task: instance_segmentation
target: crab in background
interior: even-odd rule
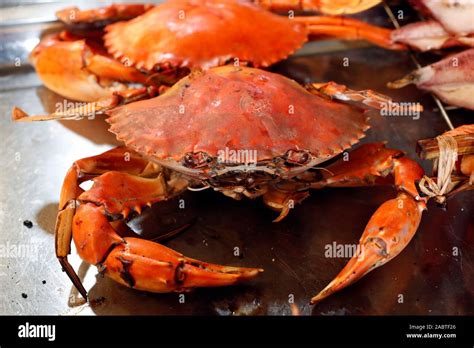
[[[30,59],[39,77],[49,89],[69,99],[86,102],[97,101],[113,97],[135,100],[156,96],[162,87],[172,85],[195,68],[209,68],[229,63],[246,64],[260,68],[267,67],[287,57],[309,40],[318,39],[323,35],[348,39],[365,39],[387,48],[402,49],[404,45],[392,43],[389,29],[379,28],[351,18],[335,16],[298,16],[292,17],[275,14],[269,11],[289,8],[300,10],[320,10],[327,13],[352,13],[366,9],[380,1],[287,1],[177,0],[168,1],[158,5],[116,4],[103,8],[87,10],[68,8],[57,12],[57,17],[64,23],[66,30],[58,34],[45,37],[31,53]]]

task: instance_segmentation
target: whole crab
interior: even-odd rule
[[[81,258],[87,262],[96,265],[101,272],[122,284],[136,289],[154,292],[183,291],[190,288],[229,285],[256,277],[262,269],[221,266],[191,259],[152,241],[124,235],[125,221],[132,213],[141,214],[142,207],[175,197],[188,188],[211,188],[235,199],[262,197],[265,204],[280,213],[279,220],[286,216],[295,203],[300,202],[308,196],[308,190],[326,187],[350,187],[394,183],[398,191],[397,197],[382,204],[371,218],[360,240],[361,254],[355,255],[335,279],[313,299],[314,303],[351,284],[372,270],[386,263],[402,251],[417,230],[426,202],[419,197],[415,184],[423,175],[421,167],[398,150],[389,149],[382,143],[365,144],[350,153],[347,158],[335,159],[338,155],[359,141],[369,127],[366,109],[333,100],[326,95],[377,106],[388,100],[370,91],[355,92],[333,83],[302,86],[280,75],[248,67],[223,66],[193,73],[180,81],[160,96],[107,110],[109,129],[126,145],[95,156],[76,161],[67,174],[62,188],[56,227],[56,253],[64,269],[84,297],[88,295],[67,259],[72,238]],[[71,118],[69,113],[30,117],[17,108],[14,119],[24,121]],[[223,156],[228,151],[250,151],[255,154],[253,160]],[[86,192],[78,184],[93,179],[93,186]],[[321,164],[330,160],[324,170]]]
[[[31,53],[30,59],[39,77],[49,89],[69,99],[90,102],[109,97],[113,94],[133,96],[133,100],[155,96],[160,86],[173,84],[194,68],[208,68],[232,62],[244,63],[257,67],[267,67],[289,56],[309,39],[314,39],[322,35],[335,36],[347,39],[366,39],[386,47],[399,48],[404,46],[390,42],[390,30],[369,25],[354,19],[329,16],[297,16],[291,18],[268,11],[285,7],[299,9],[321,9],[334,13],[336,7],[347,12],[363,10],[379,1],[343,1],[333,4],[327,1],[262,1],[222,0],[175,0],[156,5],[113,5],[103,8],[82,11],[76,8],[67,8],[57,13],[58,18],[65,24],[66,30],[59,34],[45,37]],[[136,83],[150,88],[137,87]]]

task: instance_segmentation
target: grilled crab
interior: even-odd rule
[[[126,145],[96,156],[82,159],[74,163],[65,178],[61,193],[56,229],[56,253],[64,269],[84,297],[87,293],[67,259],[72,238],[81,259],[98,267],[101,272],[122,284],[136,289],[154,292],[184,291],[191,288],[229,285],[256,277],[262,269],[221,266],[191,259],[152,241],[122,235],[125,220],[133,213],[140,214],[143,207],[175,197],[187,189],[211,188],[235,199],[262,197],[264,204],[280,213],[277,221],[285,217],[293,206],[307,197],[309,190],[327,187],[352,187],[394,183],[398,191],[397,197],[382,204],[371,218],[360,240],[361,254],[355,255],[335,279],[313,299],[314,303],[351,284],[399,254],[409,242],[417,229],[426,203],[419,196],[415,184],[423,175],[421,167],[398,150],[389,149],[382,143],[365,144],[351,152],[347,160],[335,158],[359,141],[369,127],[366,110],[357,106],[332,100],[327,96],[377,106],[390,101],[371,91],[356,92],[332,83],[302,86],[280,75],[248,67],[223,66],[193,73],[180,81],[158,97],[105,110],[110,129]],[[14,119],[24,121],[72,118],[71,113],[29,117],[19,109],[14,110]],[[257,155],[253,162],[221,157],[226,150],[253,150]],[[91,178],[94,182],[91,189],[84,191],[78,185]],[[330,164],[323,169],[322,165],[330,160]]]
[[[43,83],[51,90],[70,99],[89,102],[109,97],[113,94],[134,96],[133,100],[155,96],[160,86],[171,85],[187,74],[191,68],[208,68],[236,61],[256,67],[267,67],[287,57],[309,40],[324,35],[353,39],[364,38],[383,46],[397,48],[403,47],[390,41],[390,30],[369,25],[354,19],[328,16],[298,16],[291,18],[274,14],[267,10],[280,9],[285,6],[301,9],[319,9],[342,8],[347,12],[364,9],[379,1],[338,1],[337,6],[326,1],[256,1],[258,5],[248,1],[228,0],[177,0],[155,5],[113,5],[104,8],[82,11],[76,8],[68,8],[58,12],[57,16],[66,26],[66,31],[43,39],[30,55],[30,59]]]

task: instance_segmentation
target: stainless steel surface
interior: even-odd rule
[[[310,297],[323,288],[344,265],[348,259],[324,257],[325,246],[334,243],[356,243],[367,221],[378,205],[395,194],[391,188],[330,189],[313,192],[311,197],[295,209],[285,221],[273,225],[274,213],[264,208],[259,200],[238,202],[212,192],[186,193],[186,210],[176,212],[175,201],[150,209],[138,223],[148,235],[159,233],[176,221],[195,221],[193,226],[165,244],[189,256],[218,263],[264,267],[265,273],[253,282],[237,287],[199,290],[185,295],[185,303],[180,303],[178,294],[149,294],[128,289],[98,275],[96,269],[81,262],[73,249],[71,262],[90,291],[91,303],[82,302],[55,258],[53,232],[60,187],[65,173],[74,160],[102,152],[117,144],[102,119],[28,124],[15,124],[10,119],[11,109],[15,104],[34,114],[53,110],[63,99],[44,88],[32,70],[25,63],[17,67],[9,61],[13,56],[3,47],[0,60],[6,64],[0,71],[0,297],[0,314],[149,314],[158,315],[181,314],[290,314],[289,296],[293,295],[301,314],[343,315],[348,314],[474,314],[474,247],[473,196],[467,192],[451,199],[445,212],[431,204],[413,241],[399,256],[385,266],[373,272],[358,283],[314,307],[307,305]],[[447,129],[429,96],[412,87],[393,91],[385,87],[386,82],[397,79],[414,68],[409,57],[405,52],[392,52],[377,48],[358,48],[319,53],[306,48],[303,54],[276,65],[273,69],[301,81],[307,80],[322,81],[333,80],[357,89],[371,88],[401,101],[420,101],[426,110],[417,121],[408,117],[383,117],[372,113],[372,128],[364,142],[386,140],[389,146],[402,149],[415,159],[415,143],[417,139],[436,136]],[[0,30],[3,46],[5,35],[22,47],[27,32],[26,40],[38,39],[38,32],[25,25],[17,28],[18,35],[9,27]],[[455,126],[472,121],[472,112],[453,110],[450,116]],[[366,15],[386,25],[390,25],[381,8]],[[31,230],[22,224],[24,219],[34,222]],[[239,257],[234,256],[235,246],[243,252]],[[310,45],[317,48],[335,43]],[[423,162],[428,171],[432,163]],[[342,65],[349,58],[349,66]],[[460,252],[453,256],[453,248]]]

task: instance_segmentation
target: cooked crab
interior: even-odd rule
[[[254,1],[209,0],[205,1],[181,0],[166,2],[160,5],[116,4],[103,8],[82,11],[76,8],[67,8],[58,12],[57,16],[66,26],[67,30],[59,34],[45,37],[29,56],[40,78],[49,89],[69,99],[89,102],[109,97],[113,94],[124,95],[131,100],[143,99],[157,95],[160,86],[173,84],[195,67],[203,68],[217,66],[233,60],[240,64],[248,64],[258,67],[267,67],[287,57],[307,41],[328,36],[346,39],[364,39],[383,47],[394,49],[403,49],[408,45],[423,50],[445,47],[459,44],[472,45],[471,29],[466,18],[474,6],[467,4],[464,10],[454,7],[449,8],[449,16],[440,15],[440,7],[430,5],[431,12],[437,20],[412,24],[395,31],[370,25],[352,18],[325,16],[279,16],[267,10],[318,10],[329,14],[358,12],[375,5],[380,1],[352,1],[344,0],[339,2],[317,1]],[[452,11],[462,14],[462,20],[454,24]]]
[[[390,30],[374,27],[354,19],[328,16],[289,17],[277,15],[265,9],[287,5],[308,8],[319,5],[330,6],[326,1],[298,2],[289,1],[271,2],[261,1],[259,6],[247,1],[213,0],[202,1],[192,0],[167,1],[156,6],[146,5],[112,5],[105,8],[82,11],[76,8],[68,8],[57,13],[58,18],[65,24],[67,31],[43,39],[31,54],[31,60],[40,78],[49,89],[70,99],[89,102],[115,94],[135,94],[137,99],[155,96],[158,88],[163,85],[172,85],[193,68],[209,68],[230,62],[257,67],[267,67],[289,56],[309,39],[315,39],[323,35],[354,39],[364,38],[386,47],[399,48],[404,46],[390,43]],[[347,3],[348,7],[370,3],[375,1],[346,1],[337,4]],[[147,89],[140,86],[153,86]]]
[[[56,230],[56,249],[58,258],[77,288],[86,296],[86,291],[67,260],[72,238],[82,259],[98,266],[99,270],[120,283],[137,289],[155,292],[180,291],[199,286],[222,286],[253,278],[260,273],[260,269],[213,265],[191,259],[152,241],[121,236],[120,231],[125,227],[123,222],[132,211],[139,214],[144,206],[175,197],[188,188],[211,188],[235,199],[262,197],[265,204],[280,213],[277,221],[285,217],[293,206],[308,197],[308,190],[326,187],[350,187],[394,183],[398,191],[397,197],[382,204],[371,218],[360,240],[362,255],[356,255],[327,287],[313,299],[314,303],[351,284],[372,270],[386,263],[400,253],[416,232],[425,204],[418,194],[415,183],[423,174],[421,167],[398,150],[389,149],[382,143],[365,144],[351,152],[348,160],[335,158],[361,139],[369,127],[366,109],[332,100],[329,96],[379,107],[390,100],[370,91],[355,92],[333,83],[302,86],[280,75],[252,68],[225,66],[192,73],[158,97],[109,109],[105,112],[111,130],[126,145],[100,155],[76,161],[68,172],[62,188]],[[24,121],[72,118],[70,113],[28,117],[23,111],[15,108],[14,119]],[[253,161],[221,157],[226,149],[256,153]],[[92,178],[95,184],[85,192],[79,187],[79,183]],[[322,170],[322,165],[329,160],[333,161]]]

